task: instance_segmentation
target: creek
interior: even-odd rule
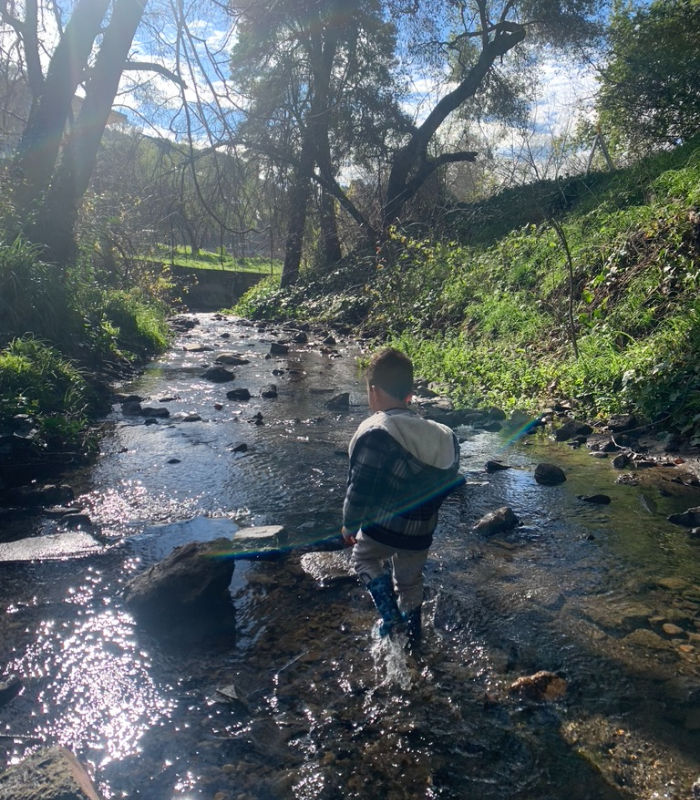
[[[238,560],[231,585],[233,626],[210,620],[178,636],[142,628],[119,601],[126,580],[191,538],[212,539],[235,525],[284,525],[286,546],[309,544],[338,533],[347,466],[346,443],[367,409],[354,343],[322,348],[319,336],[270,358],[271,343],[293,335],[279,327],[257,328],[242,320],[199,314],[196,327],[180,334],[171,350],[121,391],[146,397],[149,405],[167,407],[171,415],[148,425],[116,403],[103,431],[98,463],[67,477],[97,531],[100,545],[65,557],[0,563],[0,665],[22,679],[22,692],[0,708],[0,757],[9,766],[43,744],[64,744],[88,766],[103,797],[151,800],[293,800],[461,798],[550,800],[688,798],[700,771],[700,548],[684,528],[668,523],[667,515],[700,503],[697,489],[675,481],[673,467],[656,467],[657,480],[621,483],[610,463],[540,434],[520,438],[459,428],[466,486],[446,500],[426,572],[425,641],[416,657],[370,634],[375,615],[366,592],[346,572],[347,552],[291,554],[276,560]],[[552,702],[531,701],[508,690],[515,679],[540,670],[553,671],[567,680],[566,694]],[[510,505],[523,523],[508,534],[480,537],[471,528],[483,513]],[[232,383],[211,383],[202,374],[224,350],[244,357]],[[45,514],[16,522],[10,538],[60,533],[61,521]],[[536,484],[533,469],[543,460],[563,467],[567,483],[549,487]],[[348,412],[330,411],[325,402],[340,392],[351,392]],[[599,493],[610,495],[610,505],[590,505],[577,497]],[[250,401],[228,400],[225,393],[233,387],[249,388]],[[483,465],[495,457],[511,468],[488,474]],[[260,391],[274,382],[278,396],[264,399]],[[232,552],[246,549],[233,535]]]

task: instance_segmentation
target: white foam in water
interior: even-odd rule
[[[402,690],[408,690],[412,688],[412,678],[405,650],[406,637],[401,634],[383,637],[379,637],[375,629],[372,633],[372,642],[370,650],[381,685],[386,686],[398,685]]]

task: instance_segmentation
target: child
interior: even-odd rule
[[[343,512],[343,538],[349,546],[354,546],[351,562],[355,572],[367,587],[380,614],[379,635],[386,636],[400,623],[405,628],[410,646],[416,646],[421,637],[421,608],[423,597],[423,569],[436,527],[438,510],[446,495],[465,482],[459,472],[459,446],[455,435],[447,426],[424,419],[408,408],[413,388],[413,365],[409,358],[394,348],[374,354],[366,374],[369,407],[374,414],[360,424],[349,445],[350,467]],[[391,574],[384,569],[385,560],[391,560]]]

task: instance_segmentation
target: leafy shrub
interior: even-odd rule
[[[122,290],[110,290],[104,293],[102,312],[99,329],[101,335],[114,338],[121,353],[127,357],[131,354],[141,358],[162,352],[167,347],[169,339],[164,310],[154,304],[152,300],[144,298],[139,290],[135,289],[130,291]]]
[[[0,344],[30,332],[42,338],[53,338],[59,335],[67,320],[66,293],[58,272],[40,260],[38,247],[19,238],[10,243],[0,241]]]
[[[54,348],[30,336],[13,340],[0,354],[0,399],[5,413],[49,413],[64,412],[70,416],[82,416],[91,402],[91,393],[80,371]]]

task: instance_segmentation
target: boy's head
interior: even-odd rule
[[[366,374],[368,388],[377,387],[381,389],[393,398],[401,402],[406,402],[412,393],[413,385],[413,366],[411,361],[406,355],[395,349],[389,348],[374,354],[370,361]]]

